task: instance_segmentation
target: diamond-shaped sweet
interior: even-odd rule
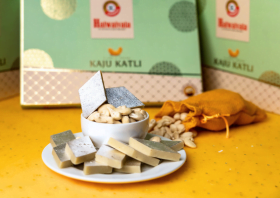
[[[83,115],[86,118],[92,113],[99,107],[107,100],[106,96],[105,87],[103,82],[102,73],[101,71],[98,71],[95,75],[86,82],[79,90],[80,99]]]
[[[144,107],[145,105],[129,91],[124,87],[122,86],[123,87],[107,88],[106,87],[107,102],[115,107],[123,106],[124,105],[129,108]]]

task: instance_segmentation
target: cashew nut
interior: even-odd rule
[[[179,124],[175,126],[177,126],[177,129],[178,133],[181,133],[185,131],[185,126],[183,124]]]
[[[143,109],[139,108],[133,108],[132,111],[133,113],[138,112],[139,112]]]
[[[122,124],[120,121],[115,120],[114,119],[113,124]]]
[[[175,121],[175,119],[169,116],[164,116],[163,115],[162,120],[166,120],[171,122],[172,123],[176,122]]]
[[[97,116],[101,115],[99,113],[95,111],[95,112],[92,113],[87,119],[91,121],[95,121],[96,116]]]
[[[122,113],[120,114],[123,115],[128,115],[132,113],[132,111],[129,107],[128,109],[124,104],[124,106],[120,106],[115,109],[115,111]]]
[[[168,120],[165,120],[161,119],[163,120],[158,121],[156,127],[159,128],[166,126],[168,126],[172,123]]]
[[[170,130],[174,133],[178,132],[177,131],[177,125],[173,124],[170,125]]]
[[[153,130],[158,130],[161,129],[157,126],[159,125],[156,125]]]
[[[179,133],[176,132],[172,134],[175,134],[173,135],[173,139],[180,139]]]
[[[180,119],[183,121],[184,121],[188,114],[189,113],[181,113]]]
[[[132,123],[137,121],[132,118],[129,118],[129,123]]]
[[[121,120],[122,118],[122,117],[121,113],[114,110],[112,108],[108,107],[108,109],[110,112],[111,117],[115,120]]]
[[[153,120],[150,120],[149,124],[149,128],[148,132],[152,131],[156,124],[156,120],[155,119],[151,119]]]
[[[178,120],[173,124],[177,125],[182,123],[182,121],[180,120]]]
[[[197,135],[197,131],[194,129],[190,129],[189,131],[193,133],[193,137],[196,137]]]
[[[96,113],[95,121],[99,123],[106,123],[113,124],[114,123],[114,119],[111,117],[107,117],[109,116],[99,114],[98,116]]]
[[[160,129],[161,134],[159,135],[164,136],[166,133],[166,129],[163,127],[161,128]]]
[[[171,128],[165,127],[164,127],[167,134],[168,132],[168,135],[172,138],[173,138],[173,134],[170,129]]]
[[[150,134],[161,135],[161,131],[157,130],[153,130],[155,131],[151,131]]]
[[[131,113],[129,116],[129,117],[139,121],[144,119],[143,113],[142,115],[140,112],[134,112],[136,113]]]
[[[157,136],[155,136],[151,138],[150,141],[159,142],[161,141],[161,138]]]
[[[126,123],[130,123],[129,118],[128,116],[123,116],[122,118],[122,122],[123,124]]]
[[[181,114],[179,113],[177,113],[172,117],[176,120],[180,120],[181,118]]]
[[[115,109],[115,107],[113,105],[109,104],[104,104],[98,108],[98,112],[103,114],[107,116],[110,116],[110,112],[108,108]]]
[[[193,133],[191,132],[186,132],[180,135],[180,139],[183,139],[189,137],[187,138],[192,137],[193,137]]]
[[[192,141],[186,138],[184,140],[185,145],[191,148],[196,148],[197,147],[195,143]]]
[[[140,112],[144,117],[145,119],[147,116],[147,112],[145,110],[141,110]]]
[[[165,133],[164,137],[170,139],[171,139],[171,136],[167,133]]]

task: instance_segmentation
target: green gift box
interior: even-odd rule
[[[19,94],[19,59],[19,29],[20,25],[19,23],[20,19],[19,15],[20,5],[20,1],[18,0],[6,1],[8,0],[2,0],[0,3],[0,100]]]
[[[201,75],[196,7],[195,0],[182,1],[174,0],[155,1],[141,0],[118,0],[114,1],[102,0],[40,0],[21,0],[21,18],[22,22],[21,37],[21,54],[23,58],[21,65],[21,105],[26,107],[35,106],[77,106],[80,102],[77,90],[98,70],[102,70],[106,88],[124,86],[143,102],[147,104],[160,104],[167,100],[181,100],[201,92]]]
[[[219,88],[223,88],[238,92],[246,99],[253,102],[262,108],[275,113],[280,113],[280,105],[279,101],[280,95],[280,68],[278,65],[278,57],[280,53],[279,43],[280,43],[278,20],[280,16],[278,9],[280,6],[280,1],[265,1],[257,0],[217,0],[213,1],[197,0],[198,4],[201,45],[201,55],[203,67],[203,76],[204,88],[207,90]]]

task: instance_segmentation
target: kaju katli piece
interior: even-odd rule
[[[73,164],[70,159],[70,158],[66,153],[65,151],[66,143],[62,144],[61,144],[53,148],[52,153],[53,156],[59,168],[64,168],[72,166]]]
[[[50,136],[50,142],[53,148],[54,147],[55,147],[59,145],[63,144],[67,142],[75,139],[75,137],[72,132],[71,130],[69,130],[56,134]]]
[[[161,143],[169,147],[175,151],[178,151],[184,148],[184,141],[175,141],[161,140]]]
[[[122,86],[123,87],[107,88],[106,89],[107,102],[117,108],[117,107],[121,106],[125,106],[128,108],[144,107],[145,105],[128,90],[126,88]]]
[[[101,174],[112,173],[112,167],[103,164],[95,161],[96,160],[92,160],[90,161],[84,162],[84,167],[83,171],[85,175],[96,174]]]
[[[78,139],[73,140],[66,143],[66,147],[65,150],[67,154],[70,158],[72,163],[76,165],[79,164],[83,163],[83,162],[92,160],[95,156],[96,150],[89,136],[85,136]]]
[[[126,173],[132,174],[133,173],[141,173],[141,162],[132,158],[128,157],[123,165],[124,166],[120,169],[114,169],[115,172]]]
[[[79,89],[79,93],[82,110],[82,115],[86,118],[87,118],[107,100],[104,83],[103,80],[102,73],[103,72],[99,71],[91,78]]]
[[[156,142],[142,139],[138,139],[130,137],[129,141],[129,145],[133,148],[146,155],[157,158],[162,159],[174,161],[179,161],[181,154],[177,152],[165,145],[159,142]]]
[[[179,141],[173,140],[175,141],[167,140],[160,140],[159,142],[166,145],[167,146],[176,151],[178,151],[184,148],[184,143],[183,141]],[[144,139],[147,140],[151,140],[153,138],[157,137],[161,138],[159,136],[150,134],[149,132]]]
[[[123,165],[125,161],[126,157],[126,155],[106,145],[102,145],[99,149],[97,153],[96,152],[96,156],[95,160],[100,163],[107,165],[111,167],[119,169],[122,168]]]
[[[159,164],[160,160],[157,159],[143,154],[135,149],[124,143],[119,141],[112,138],[110,138],[107,144],[112,147],[121,152],[135,159],[144,163],[152,166],[156,166]]]

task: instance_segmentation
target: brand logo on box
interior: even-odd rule
[[[250,0],[216,0],[216,36],[220,38],[243,41],[248,42],[249,40],[249,18],[250,4]]]
[[[94,19],[94,23],[93,23],[94,28],[123,28],[121,29],[130,28],[131,26],[131,24],[130,23],[125,21],[123,22],[110,22],[104,21],[100,22],[100,19]]]
[[[120,10],[120,7],[117,2],[113,1],[109,1],[105,2],[104,6],[103,6],[105,14],[108,16],[113,17],[119,14]]]
[[[133,17],[133,13],[132,0],[120,0],[116,1],[100,0],[90,0],[91,22],[91,38],[123,38],[121,39],[129,38],[134,38]]]
[[[239,12],[239,7],[236,1],[232,0],[229,0],[226,5],[227,14],[231,17],[235,17]]]

